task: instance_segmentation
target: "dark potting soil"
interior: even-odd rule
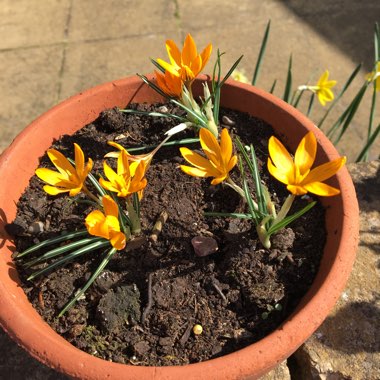
[[[106,360],[136,365],[178,365],[202,361],[233,352],[261,339],[280,325],[295,308],[312,283],[318,269],[325,241],[324,210],[319,203],[303,216],[272,238],[272,248],[268,250],[262,247],[252,224],[246,220],[203,216],[205,211],[230,212],[246,212],[246,206],[232,189],[224,185],[212,186],[209,179],[201,179],[188,176],[178,168],[184,161],[179,153],[178,146],[162,148],[155,157],[147,174],[148,184],[141,203],[142,227],[143,231],[138,241],[126,246],[130,249],[117,253],[103,272],[82,298],[61,318],[56,317],[64,306],[85,283],[102,259],[102,251],[95,251],[43,277],[30,281],[25,280],[32,271],[17,265],[24,289],[32,304],[53,329],[78,348]],[[160,143],[164,132],[177,123],[170,119],[131,115],[112,109],[103,112],[98,119],[71,136],[64,136],[52,146],[66,156],[73,157],[73,142],[78,142],[87,157],[94,159],[93,175],[101,175],[105,152],[116,151],[106,143],[111,140],[128,147]],[[34,244],[65,231],[83,229],[84,219],[92,209],[87,203],[76,203],[67,195],[50,197],[42,189],[43,183],[34,176],[18,204],[17,218],[8,228],[15,234],[16,247],[19,252]],[[249,115],[223,109],[222,115],[228,116],[227,127],[232,135],[238,135],[245,144],[254,144],[264,180],[279,206],[288,194],[285,186],[268,176],[266,169],[268,139],[272,134],[272,128],[262,121]],[[218,248],[214,253],[204,257],[195,256],[191,240],[195,237],[211,237],[217,242]],[[156,242],[150,238],[154,224],[164,210],[169,216]],[[305,206],[310,198],[297,198],[290,213]],[[141,110],[171,109],[170,105],[158,106],[136,105]],[[203,332],[199,336],[193,333],[194,324],[202,324]],[[41,160],[41,166],[53,167],[46,155]],[[238,168],[232,171],[232,178],[240,184]],[[194,136],[190,131],[182,134],[180,138]],[[195,143],[189,149],[201,149]]]

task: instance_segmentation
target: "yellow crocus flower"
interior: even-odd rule
[[[268,169],[271,175],[281,182],[287,185],[287,189],[294,195],[302,195],[308,192],[323,196],[331,196],[339,194],[339,190],[322,182],[332,176],[346,163],[346,157],[339,158],[311,169],[315,160],[317,148],[317,142],[314,134],[311,130],[301,141],[297,148],[294,159],[279,140],[273,136],[269,140],[269,148]]]
[[[176,76],[179,76],[186,85],[189,85],[201,71],[202,71],[210,57],[212,49],[212,45],[208,44],[204,50],[199,54],[198,54],[196,45],[191,35],[188,34],[184,42],[182,53],[173,40],[166,40],[166,47],[170,62],[169,63],[161,59],[157,59],[157,62],[167,71]]]
[[[109,195],[105,195],[102,199],[104,214],[99,210],[94,210],[86,217],[85,222],[86,227],[88,231],[91,235],[102,237],[110,241],[110,243],[115,249],[120,250],[124,248],[126,244],[126,238],[125,234],[120,231],[120,224],[118,218],[118,207],[116,203]]]
[[[82,190],[88,192],[84,183],[93,166],[93,162],[90,157],[86,165],[84,155],[84,154],[80,146],[75,143],[74,145],[75,155],[75,167],[71,164],[63,154],[54,149],[49,149],[47,153],[51,161],[58,170],[58,172],[47,168],[38,168],[35,173],[39,178],[48,184],[43,187],[44,191],[51,195],[56,195],[60,193],[69,192],[69,196],[75,196]]]
[[[180,76],[172,74],[171,72],[167,70],[164,75],[160,73],[156,71],[155,70],[157,84],[164,93],[172,97],[182,98],[181,97],[183,85],[183,82]]]
[[[229,173],[236,164],[237,162],[237,156],[233,154],[232,141],[227,129],[223,129],[221,133],[220,144],[211,132],[205,128],[201,128],[199,135],[201,146],[207,157],[207,159],[185,147],[180,148],[180,151],[185,160],[194,166],[194,167],[183,165],[180,166],[185,173],[195,177],[214,177],[211,183],[212,185],[216,185],[229,178]]]
[[[108,180],[108,181],[101,178],[99,181],[103,188],[112,192],[116,192],[118,197],[127,197],[142,190],[146,187],[147,183],[145,176],[147,161],[142,160],[129,163],[128,157],[125,150],[121,150],[117,163],[117,173],[104,161],[104,173]]]

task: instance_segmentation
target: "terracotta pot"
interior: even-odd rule
[[[74,378],[89,379],[257,379],[293,353],[320,325],[336,302],[347,280],[354,261],[358,240],[358,207],[354,188],[346,168],[341,169],[330,183],[341,189],[341,195],[321,199],[326,208],[327,241],[320,268],[314,283],[293,314],[275,331],[260,341],[232,354],[201,363],[182,366],[162,367],[142,367],[118,364],[102,360],[77,349],[52,330],[32,307],[19,284],[18,275],[11,258],[12,243],[5,238],[4,224],[13,220],[16,213],[16,204],[38,164],[38,159],[61,134],[70,134],[97,118],[102,110],[116,106],[124,107],[129,102],[154,102],[161,99],[136,76],[104,84],[72,97],[45,113],[25,129],[2,155],[0,161],[0,200],[2,217],[1,228],[3,239],[0,257],[0,323],[4,330],[20,345],[41,362]],[[237,110],[247,112],[264,120],[271,125],[293,152],[302,137],[310,130],[314,131],[319,142],[317,164],[339,157],[337,151],[322,133],[304,116],[295,109],[272,95],[251,86],[231,81],[222,88],[222,105]],[[198,93],[202,89],[198,78],[195,88]]]

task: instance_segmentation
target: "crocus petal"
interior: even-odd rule
[[[68,180],[65,178],[63,178],[62,174],[47,168],[38,168],[35,172],[36,175],[42,180],[50,185],[56,186],[60,184],[64,180]]]
[[[238,158],[235,154],[234,156],[232,156],[227,166],[227,172],[230,172],[236,165],[237,164]]]
[[[82,150],[79,146],[78,144],[74,143],[75,159],[75,166],[76,170],[80,175],[83,174],[84,170],[84,163],[85,159],[84,158],[84,154]]]
[[[306,194],[307,192],[307,191],[303,186],[293,185],[288,185],[287,187],[288,191],[292,193],[294,195],[300,196]]]
[[[104,197],[103,195],[102,201],[105,213],[105,214],[113,216],[113,217],[118,218],[118,207],[116,203],[109,195],[105,195]]]
[[[220,144],[221,154],[225,167],[227,167],[232,155],[233,146],[232,145],[232,140],[226,128],[225,128],[221,131],[220,138]]]
[[[295,167],[299,169],[299,175],[303,176],[308,173],[312,166],[315,160],[317,148],[317,142],[314,133],[310,131],[308,134],[306,134],[299,144],[296,151],[294,159],[294,163]]]
[[[289,177],[294,175],[294,165],[293,160],[289,153],[284,146],[275,136],[270,137],[268,146],[270,157],[273,163],[281,172],[285,173]]]
[[[197,50],[196,45],[191,35],[189,34],[188,34],[185,39],[182,51],[181,58],[181,62],[182,64],[190,67],[193,60],[195,60],[197,56]]]
[[[200,131],[199,135],[200,141],[202,148],[209,160],[213,162],[216,166],[217,165],[223,162],[221,151],[221,149],[215,137],[209,130],[205,128],[201,128]]]
[[[183,156],[185,160],[194,166],[206,172],[209,172],[209,175],[217,175],[221,174],[211,165],[210,161],[203,157],[197,153],[192,151],[185,147],[181,147],[183,148],[180,148],[181,155]]]
[[[60,189],[52,186],[46,185],[43,188],[45,192],[49,194],[54,196],[60,194],[60,193],[69,192],[69,189]]]
[[[165,61],[161,59],[157,59],[157,63],[166,71],[164,72],[169,72],[173,75],[175,76],[179,76],[179,74],[178,69]]]
[[[302,186],[309,192],[317,195],[324,196],[332,196],[336,195],[340,193],[340,190],[321,182],[313,182]]]
[[[202,71],[208,61],[212,51],[212,44],[209,44],[201,53],[202,65],[201,69]]]
[[[111,245],[115,248],[115,249],[120,250],[124,249],[126,244],[126,237],[124,233],[120,232],[112,232],[111,235],[112,236],[110,240]]]
[[[75,173],[75,169],[74,168],[62,153],[54,149],[49,149],[47,153],[51,161],[60,173],[65,176],[69,179]]]
[[[335,175],[338,170],[346,163],[346,157],[343,156],[339,158],[321,165],[311,170],[309,174],[302,182],[303,185],[315,182],[321,182]]]
[[[214,178],[211,182],[211,185],[217,185],[224,181],[227,177],[227,175],[225,175],[218,177]]]
[[[172,66],[179,70],[181,65],[181,53],[177,46],[173,40],[167,40],[166,43],[166,47],[169,58]]]
[[[205,178],[205,177],[209,177],[210,175],[209,173],[201,169],[184,165],[180,165],[181,170],[187,174],[191,176]]]
[[[272,162],[270,158],[268,158],[267,164],[268,170],[272,176],[276,178],[279,181],[285,184],[289,184],[289,179],[287,174],[272,164]]]

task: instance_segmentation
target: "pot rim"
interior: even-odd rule
[[[319,326],[337,301],[350,273],[355,258],[359,234],[359,212],[354,188],[346,167],[337,172],[335,180],[342,191],[338,197],[343,211],[342,228],[338,235],[341,243],[334,258],[322,265],[312,286],[296,309],[281,326],[261,340],[245,348],[230,354],[203,362],[181,366],[151,367],[139,367],[110,362],[92,356],[74,347],[50,328],[41,318],[31,305],[27,312],[21,312],[20,303],[21,292],[10,258],[9,249],[3,244],[0,259],[5,265],[0,265],[0,324],[6,332],[33,356],[45,364],[71,376],[83,379],[119,378],[138,379],[143,378],[176,379],[181,376],[190,379],[223,378],[227,379],[244,378],[254,372],[257,376],[261,376],[296,350]],[[106,99],[106,103],[115,100],[121,105],[127,103],[123,97],[123,92],[128,85],[136,91],[129,97],[134,100],[144,86],[138,76],[133,76],[97,86],[65,100],[42,115],[21,132],[11,145],[0,157],[0,174],[7,168],[14,155],[20,152],[20,146],[27,146],[31,135],[43,140],[45,146],[50,138],[41,136],[41,131],[34,132],[37,125],[50,123],[56,115],[74,108],[80,110],[83,104],[86,108],[80,121],[69,118],[64,122],[70,124],[69,133],[90,122],[98,116],[96,109],[88,105],[93,100]],[[222,104],[226,87],[231,92],[241,91],[261,99],[263,107],[271,107],[276,109],[285,117],[291,115],[290,120],[304,126],[306,131],[313,130],[323,151],[322,157],[335,158],[339,155],[333,145],[313,123],[293,107],[263,90],[228,79],[222,91]],[[8,198],[5,190],[0,188],[0,201]],[[196,80],[196,86],[201,87],[200,83],[209,77],[202,76]],[[290,350],[284,351],[285,341],[290,343]],[[154,93],[147,101],[157,100]],[[23,157],[27,158],[27,151]]]

